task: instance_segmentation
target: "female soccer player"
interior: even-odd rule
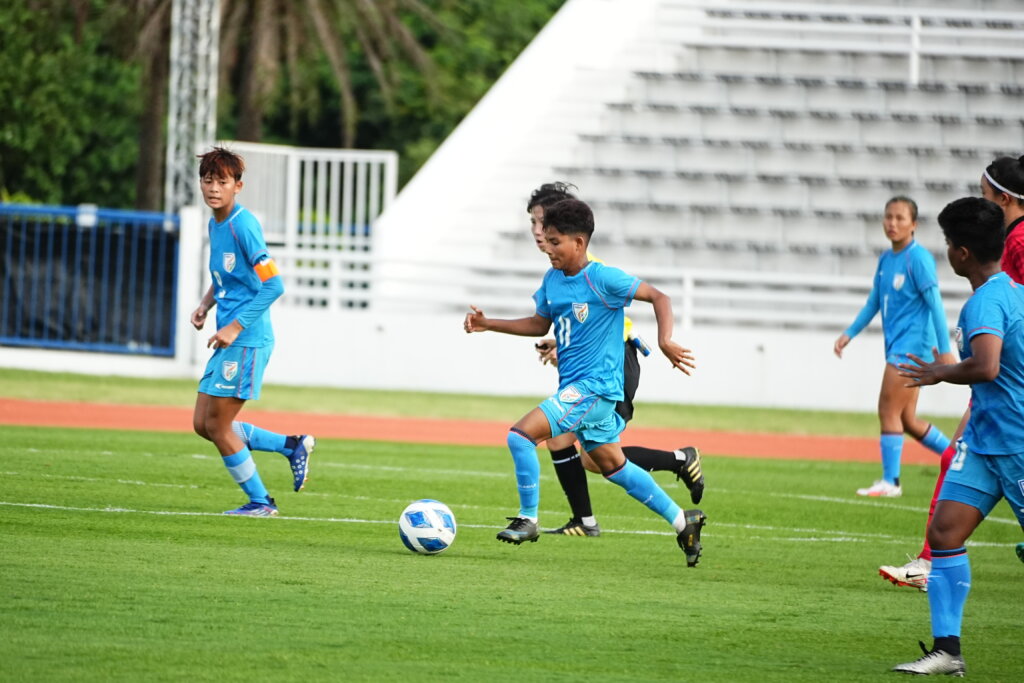
[[[945,382],[971,386],[971,413],[940,494],[935,514],[927,532],[934,559],[928,589],[933,643],[929,650],[922,642],[923,658],[894,667],[893,671],[920,675],[939,674],[964,676],[965,668],[960,641],[963,611],[971,584],[971,571],[965,542],[1002,497],[1006,498],[1024,529],[1024,432],[1024,289],[999,269],[1005,234],[1000,208],[986,199],[968,197],[949,203],[937,217],[946,239],[948,260],[955,273],[967,279],[974,293],[962,307],[957,328],[957,340],[962,361],[955,364],[932,363],[913,355],[899,367],[906,382],[916,387]]]
[[[896,497],[902,495],[899,476],[904,432],[909,434],[935,453],[942,454],[950,440],[934,426],[917,418],[916,407],[919,390],[915,387],[905,387],[896,365],[906,361],[908,352],[932,360],[932,349],[937,347],[944,362],[953,362],[933,256],[913,239],[917,224],[917,205],[911,198],[897,196],[886,202],[883,228],[893,247],[880,256],[874,279],[874,285],[865,305],[853,323],[834,343],[834,353],[841,358],[843,349],[881,311],[885,344],[886,362],[878,405],[880,425],[880,448],[883,472],[882,478],[869,487],[856,490],[858,495],[876,497]]]
[[[216,445],[229,472],[248,497],[249,502],[224,514],[254,516],[275,516],[279,510],[260,479],[250,449],[279,452],[288,459],[293,475],[294,491],[303,488],[308,472],[308,459],[316,444],[313,436],[285,436],[234,420],[247,399],[259,399],[263,375],[275,342],[268,308],[284,291],[277,266],[269,254],[259,223],[253,215],[235,201],[243,185],[244,162],[240,156],[224,148],[215,148],[200,157],[199,177],[204,201],[214,211],[209,223],[211,286],[191,316],[191,322],[198,331],[203,328],[209,310],[217,305],[217,330],[206,345],[214,350],[200,382],[193,418],[193,426],[197,434]]]
[[[985,170],[980,180],[983,197],[999,206],[1002,210],[1005,233],[1005,243],[1001,261],[1002,270],[1018,283],[1024,283],[1024,229],[1017,229],[1024,221],[1024,158],[1000,157],[993,161]],[[879,574],[896,585],[914,587],[926,592],[932,557],[930,544],[927,539],[927,528],[931,524],[944,479],[956,450],[951,444],[943,453],[940,463],[940,472],[930,505],[924,545],[918,556],[901,566],[883,566],[879,568]],[[962,433],[971,413],[968,408],[953,439],[955,441]],[[1018,555],[1024,562],[1024,543],[1017,548]]]
[[[694,367],[692,354],[671,339],[673,321],[671,301],[664,293],[622,271],[590,260],[586,253],[594,227],[593,213],[584,202],[567,198],[545,210],[544,237],[551,266],[534,296],[536,310],[532,316],[513,320],[490,319],[474,306],[463,320],[466,333],[490,330],[514,335],[538,337],[546,334],[554,322],[559,358],[559,390],[518,421],[510,430],[506,441],[513,459],[519,495],[519,512],[496,538],[516,545],[538,540],[539,472],[536,443],[572,431],[606,478],[668,521],[677,533],[677,543],[685,554],[688,567],[696,566],[701,553],[700,534],[707,516],[700,510],[683,511],[657,484],[648,472],[625,459],[618,438],[625,424],[614,405],[623,398],[622,310],[635,299],[652,303],[657,321],[659,347],[675,368],[689,374],[688,368]]]
[[[577,453],[575,435],[571,432],[549,439],[546,444],[559,481],[573,514],[566,523],[545,533],[585,537],[600,536],[600,528],[594,515],[589,494],[586,471],[601,472],[585,452]],[[622,449],[627,459],[648,471],[671,471],[688,487],[692,503],[698,504],[702,497],[705,483],[698,448],[686,445],[672,452],[638,446],[627,446]],[[543,184],[532,193],[527,203],[532,235],[539,250],[546,255],[543,225],[545,209],[564,199],[577,199],[571,191],[575,186],[560,182]],[[639,384],[640,366],[636,348],[632,339],[632,322],[627,315],[624,320],[623,399],[617,402],[615,409],[627,424],[632,419],[634,411],[633,399]],[[558,367],[556,339],[550,338],[541,340],[536,346],[541,362]],[[588,251],[588,260],[601,262]]]
[[[1024,228],[1020,227],[1024,220],[1024,156],[1018,158],[1008,157],[997,158],[986,168],[981,179],[982,196],[998,205],[1003,212],[1005,231],[1005,248],[1002,256],[1001,267],[1015,282],[1024,283]]]

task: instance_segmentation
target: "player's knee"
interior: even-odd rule
[[[511,427],[507,434],[506,441],[507,446],[511,449],[515,445],[521,445],[524,439],[534,445],[534,441],[524,432],[514,427]]]
[[[194,419],[193,424],[193,428],[196,434],[202,438],[207,440],[211,440],[206,429],[205,421],[201,419]]]
[[[927,536],[928,542],[933,550],[948,550],[957,548],[964,544],[962,541],[958,542],[956,526],[943,519],[936,515],[933,519],[927,530]]]

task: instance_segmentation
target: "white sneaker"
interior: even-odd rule
[[[911,559],[904,566],[883,566],[879,568],[879,575],[896,585],[918,588],[922,592],[927,592],[928,575],[931,569],[931,561],[920,557]]]
[[[884,480],[876,480],[870,488],[861,488],[856,491],[857,495],[861,496],[876,497],[899,497],[903,494],[900,486],[888,482]]]
[[[923,643],[919,643],[925,655],[916,661],[898,665],[891,670],[896,672],[919,675],[942,674],[958,677],[965,677],[965,663],[962,656],[953,656],[943,650],[929,651]]]

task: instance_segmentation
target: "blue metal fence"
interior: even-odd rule
[[[0,203],[0,345],[166,356],[174,355],[179,218],[156,213],[75,207],[31,206]]]

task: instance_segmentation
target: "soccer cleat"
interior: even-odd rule
[[[962,656],[955,656],[941,650],[929,651],[923,642],[918,642],[925,655],[918,660],[893,667],[892,671],[909,674],[921,675],[942,674],[957,677],[965,677],[965,663]]]
[[[234,510],[225,511],[223,515],[231,515],[261,517],[278,516],[278,509],[273,498],[268,498],[269,503],[250,502]]]
[[[677,479],[681,479],[689,490],[692,503],[697,504],[702,498],[704,487],[704,478],[701,466],[701,458],[697,447],[685,446],[675,451],[678,463],[676,474]]]
[[[699,560],[702,549],[700,538],[702,528],[708,516],[699,509],[685,511],[686,526],[677,536],[677,543],[685,554],[688,567],[695,567]]]
[[[574,536],[583,536],[596,537],[601,535],[599,524],[587,525],[577,518],[570,518],[566,524],[558,528],[554,529],[545,530],[544,533]]]
[[[884,480],[876,480],[871,487],[857,489],[856,493],[860,496],[875,497],[899,497],[903,494],[900,486],[891,483]]]
[[[535,522],[523,517],[509,517],[507,518],[511,522],[508,527],[497,534],[496,538],[501,541],[518,545],[526,541],[535,542],[538,540],[539,534],[538,528]]]
[[[1024,563],[1024,543],[1018,543],[1016,547],[1016,553],[1019,559]]]
[[[295,436],[297,444],[292,453],[288,458],[293,475],[293,483],[294,491],[298,492],[303,488],[308,476],[309,464],[309,459],[316,445],[316,439],[311,435]]]
[[[931,570],[931,561],[923,558],[918,557],[912,559],[903,566],[883,566],[879,568],[879,575],[898,586],[904,586],[917,588],[922,592],[927,592],[928,575]]]

